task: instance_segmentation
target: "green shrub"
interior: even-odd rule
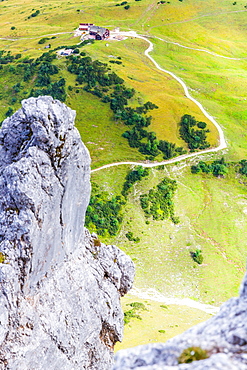
[[[136,318],[137,319],[142,320],[141,316],[137,314],[135,310],[134,309],[124,312],[124,323],[125,325],[129,323],[132,318]]]
[[[161,308],[168,309],[168,306],[166,305],[160,305]]]
[[[138,237],[134,237],[132,232],[127,232],[125,235],[129,241],[140,242],[140,238]]]
[[[247,176],[247,162],[246,160],[242,160],[239,162],[240,166],[239,172],[243,175]]]
[[[38,42],[38,44],[43,44],[48,40],[50,39],[46,37],[43,38],[41,38]]]
[[[202,251],[200,249],[196,249],[196,251],[194,252],[190,252],[191,254],[192,259],[197,263],[200,264],[202,264],[203,260],[203,258]]]
[[[13,108],[9,107],[6,113],[5,114],[6,117],[8,117],[12,115],[13,113]]]
[[[190,362],[206,359],[210,356],[209,355],[207,351],[202,349],[199,347],[189,347],[182,352],[178,359],[179,364],[188,363],[192,363]]]
[[[4,263],[6,259],[6,255],[1,252],[0,253],[0,263]]]
[[[132,309],[125,312],[124,313],[124,324],[128,324],[132,318],[136,318],[137,319],[142,320],[141,316],[136,312],[139,311],[147,310],[144,304],[139,302],[133,302],[127,305],[132,307]]]
[[[101,243],[99,239],[93,239],[94,245],[95,246],[101,246]]]

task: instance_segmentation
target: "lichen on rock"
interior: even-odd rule
[[[130,258],[114,246],[106,246],[102,243],[98,246],[97,257],[94,252],[94,239],[84,227],[84,218],[90,195],[90,156],[74,126],[75,112],[62,103],[46,96],[37,98],[30,98],[22,102],[22,108],[3,122],[0,133],[0,252],[4,258],[0,264],[0,279],[1,283],[0,300],[0,369],[20,370],[45,369],[110,369],[112,361],[112,349],[116,341],[122,339],[123,319],[119,298],[131,287],[134,274],[134,267]]]

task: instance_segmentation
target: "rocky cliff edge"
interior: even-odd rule
[[[106,246],[84,228],[84,218],[90,195],[90,159],[89,154],[74,126],[75,113],[64,104],[49,97],[29,98],[22,102],[22,108],[3,122],[0,134],[0,278],[1,285],[0,298],[0,369],[20,370],[45,369],[49,370],[98,369],[110,369],[112,362],[112,350],[116,341],[121,340],[123,325],[119,297],[125,294],[132,285],[134,270],[132,260],[115,246]]]
[[[129,349],[118,351],[115,358],[115,364],[112,370],[219,370],[247,370],[247,273],[240,288],[240,293],[239,297],[230,299],[222,305],[218,314],[207,321],[193,327],[182,334],[175,337],[169,340],[165,343],[157,343],[144,345]]]

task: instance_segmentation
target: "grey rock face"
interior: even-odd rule
[[[116,355],[115,364],[112,370],[128,370],[132,369],[149,370],[233,370],[247,370],[247,364],[247,274],[242,284],[239,297],[231,299],[222,305],[218,314],[207,321],[193,327],[182,334],[164,343],[145,345],[126,350],[119,351]],[[184,350],[191,347],[200,347],[208,352],[209,358],[187,364],[178,364],[178,358]]]
[[[48,97],[38,97],[23,101],[21,109],[3,122],[0,134],[0,260],[0,280],[1,284],[0,299],[0,369],[22,370],[41,369],[110,369],[112,361],[112,348],[117,340],[121,340],[123,324],[119,299],[132,285],[134,269],[132,261],[115,246],[106,246],[90,235],[84,227],[84,218],[90,195],[90,159],[89,154],[74,126],[75,113],[65,105]]]

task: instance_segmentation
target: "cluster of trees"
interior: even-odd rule
[[[124,2],[118,3],[114,6],[124,6],[124,9],[128,10],[130,7],[130,6],[127,1],[122,1]],[[137,1],[142,1],[140,0],[134,0]]]
[[[218,177],[222,177],[227,174],[230,167],[234,168],[235,171],[245,176],[247,176],[247,160],[243,159],[238,162],[234,162],[228,163],[224,161],[226,160],[222,157],[221,159],[211,162],[207,163],[203,161],[199,161],[198,164],[194,165],[191,166],[191,171],[193,174],[204,173],[211,173],[215,176]]]
[[[124,2],[118,3],[114,6],[123,6],[127,4],[127,1],[122,1]]]
[[[118,121],[120,119],[124,124],[128,126],[132,126],[132,130],[128,130],[123,133],[123,137],[127,139],[130,147],[138,148],[141,153],[154,156],[158,154],[157,144],[158,144],[155,132],[148,132],[145,128],[151,124],[152,116],[145,116],[148,110],[159,108],[156,105],[150,102],[148,102],[141,106],[136,108],[126,107],[120,107],[115,113],[115,117]]]
[[[148,169],[144,169],[142,166],[138,166],[135,170],[130,170],[126,176],[122,191],[122,195],[110,197],[108,193],[102,191],[97,184],[93,183],[92,186],[92,194],[89,205],[87,209],[85,220],[85,225],[90,228],[90,230],[95,232],[100,235],[115,235],[118,231],[122,221],[122,208],[126,201],[127,196],[132,188],[134,183],[141,180],[141,178],[147,176],[149,172]],[[127,238],[132,241],[138,242],[140,238],[134,238],[132,233],[130,232],[126,234]]]
[[[93,191],[88,208],[86,213],[85,222],[86,227],[89,227],[91,231],[95,231],[99,235],[115,235],[119,229],[119,227],[122,221],[122,206],[126,203],[125,199],[121,196],[115,196],[109,199],[109,194],[106,192],[102,192],[96,184],[92,184],[93,186]]]
[[[55,99],[57,99],[61,101],[65,101],[66,97],[65,84],[65,80],[64,78],[60,78],[59,80],[52,83],[47,84],[47,87],[39,89],[37,89],[35,88],[31,90],[30,95],[31,96],[37,97],[41,95],[49,95],[53,97]]]
[[[207,148],[210,147],[210,143],[207,142],[207,133],[210,131],[205,127],[207,126],[205,122],[198,122],[193,116],[186,114],[181,119],[179,132],[181,137],[187,144],[191,152],[193,152],[197,150],[202,150]]]
[[[19,59],[21,56],[21,54],[12,55],[10,51],[7,52],[3,50],[0,50],[0,65],[2,65],[7,64],[12,62],[16,59]]]
[[[228,166],[229,166],[225,161],[223,157],[219,160],[216,160],[208,164],[206,163],[207,162],[201,161],[196,165],[192,165],[191,167],[191,171],[193,174],[202,173],[200,172],[207,173],[212,173],[215,177],[224,176],[228,171]]]
[[[177,184],[175,180],[172,180],[166,177],[154,188],[149,190],[148,194],[144,194],[140,196],[140,202],[141,206],[144,211],[147,218],[151,217],[155,220],[162,220],[170,218],[174,224],[179,223],[179,218],[175,216],[174,211],[174,206],[173,199],[175,192],[177,188]]]
[[[127,139],[130,146],[136,148],[150,160],[162,153],[164,160],[186,152],[182,147],[178,147],[173,143],[163,140],[158,140],[155,132],[146,130],[151,123],[152,117],[147,113],[151,110],[159,108],[155,104],[149,101],[142,105],[134,108],[129,106],[129,101],[134,95],[136,91],[132,88],[127,88],[124,84],[124,80],[111,70],[108,65],[97,60],[93,60],[83,52],[79,54],[79,49],[75,48],[76,53],[66,58],[67,68],[69,72],[76,75],[76,82],[83,85],[84,90],[100,98],[104,103],[108,103],[114,114],[115,120],[123,123],[131,128],[123,133],[123,137]],[[52,63],[56,57],[53,49],[42,54],[39,58],[35,59],[24,58],[15,66],[10,66],[15,74],[21,74],[25,83],[33,79],[33,88],[28,96],[50,95],[54,98],[63,101],[66,99],[65,82],[64,78],[59,78],[59,68]],[[10,63],[15,57],[2,51],[0,54],[0,63]],[[19,99],[25,96],[13,96],[11,102],[13,105]],[[86,42],[82,42],[78,47],[82,46]],[[198,127],[203,123],[198,122]],[[73,90],[72,86],[69,90]]]
[[[89,56],[83,57],[80,55],[76,56],[72,55],[67,58],[69,61],[68,71],[73,74],[77,75],[76,80],[79,84],[86,84],[86,90],[91,93],[95,87],[102,93],[108,91],[108,90],[103,91],[102,88],[103,87],[121,84],[125,81],[118,76],[117,76],[115,72],[109,72],[107,64],[101,62],[97,60],[93,61]]]
[[[51,76],[55,75],[59,73],[59,68],[51,62],[56,58],[56,54],[47,52],[43,54],[40,58],[36,59],[34,68],[32,70],[32,66],[26,69],[24,76],[25,79],[30,78],[36,71],[37,75],[35,86],[31,91],[30,96],[36,97],[40,95],[51,95],[52,97],[61,101],[65,101],[66,97],[65,84],[65,79],[61,78],[53,82],[52,81]]]
[[[99,235],[116,235],[121,225],[123,217],[123,207],[126,203],[126,199],[134,184],[139,181],[144,177],[148,176],[149,170],[140,166],[128,172],[126,176],[121,195],[111,197],[108,193],[101,190],[97,184],[93,183],[92,186],[92,194],[89,205],[87,209],[85,220],[85,224],[91,231],[95,231]],[[155,220],[162,220],[170,218],[174,224],[179,223],[179,218],[175,216],[173,199],[177,186],[176,181],[165,177],[156,187],[150,190],[148,194],[141,195],[140,200],[141,206],[145,213],[147,219],[151,217]],[[130,231],[125,234],[128,240],[138,243],[140,238],[134,236],[133,232]]]
[[[150,102],[148,102],[141,106],[136,108],[136,109],[128,107],[121,111],[114,116],[121,119],[121,121],[127,125],[132,125],[131,130],[128,130],[123,133],[123,137],[127,139],[130,146],[138,149],[142,154],[147,155],[149,159],[153,159],[162,152],[164,159],[168,159],[180,154],[187,153],[182,147],[178,147],[173,143],[163,140],[158,140],[155,132],[151,131],[147,131],[146,128],[151,124],[152,116],[145,116],[148,110],[159,108],[156,105]]]
[[[122,64],[122,61],[120,60],[110,60],[109,63],[116,64],[120,64],[118,65]]]
[[[59,76],[59,68],[53,64],[54,59],[56,59],[56,55],[53,51],[45,52],[38,59],[30,58],[22,58],[21,54],[11,55],[10,52],[6,53],[4,51],[0,51],[0,69],[3,69],[3,64],[9,64],[4,69],[2,73],[13,73],[13,80],[17,82],[5,92],[3,93],[10,98],[9,104],[14,104],[19,101],[30,96],[49,95],[64,102],[66,98],[65,83],[65,79]],[[13,113],[13,109],[10,106],[4,115],[9,116]],[[25,90],[26,83],[28,83],[28,89],[32,88],[30,92]]]
[[[49,52],[43,53],[40,57],[35,60],[31,59],[24,61],[25,62],[20,64],[23,69],[23,80],[28,82],[31,78],[35,77],[35,84],[30,93],[30,96],[36,97],[40,95],[51,95],[52,97],[61,101],[65,101],[66,97],[65,84],[65,78],[60,78],[55,81],[50,77],[59,74],[59,69],[56,65],[52,64],[53,60],[56,59],[56,54],[51,51]]]
[[[144,177],[148,176],[149,172],[149,169],[141,166],[138,166],[136,169],[132,170],[130,170],[126,176],[124,184],[123,183],[122,195],[126,198],[127,196],[133,188],[133,185]]]
[[[47,62],[42,62],[39,66],[36,81],[36,86],[48,86],[51,82],[51,76],[55,74],[58,74],[59,70],[57,66]]]
[[[168,159],[180,154],[187,153],[182,147],[176,147],[176,145],[167,141],[157,139],[155,132],[145,130],[151,123],[152,117],[147,115],[148,111],[159,108],[155,104],[149,101],[142,105],[135,108],[128,106],[128,102],[135,94],[135,89],[127,88],[124,84],[124,80],[114,72],[109,71],[108,65],[97,60],[93,61],[90,57],[83,55],[72,55],[67,58],[69,61],[68,71],[77,75],[76,80],[79,84],[85,84],[84,89],[100,98],[105,103],[109,103],[111,109],[114,113],[115,121],[123,123],[128,126],[132,126],[131,129],[124,132],[123,137],[127,139],[130,147],[136,148],[150,159],[153,159],[162,152],[164,159]]]
[[[160,140],[158,145],[158,149],[163,153],[163,158],[165,159],[169,159],[175,157],[175,156],[185,154],[187,151],[182,147],[177,147],[176,144],[164,140]]]
[[[124,2],[118,3],[117,2],[116,6],[124,6],[124,9],[128,10],[130,7],[130,6],[127,1],[122,1]],[[137,0],[135,1],[139,1],[141,0]]]

